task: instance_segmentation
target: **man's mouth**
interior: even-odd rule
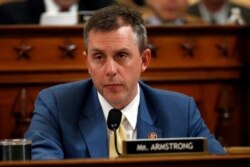
[[[122,85],[120,84],[115,83],[111,83],[109,84],[105,84],[104,86],[109,89],[116,89]]]

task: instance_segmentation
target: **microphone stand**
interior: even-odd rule
[[[115,148],[117,155],[121,155],[121,154],[118,149],[117,140],[117,135],[116,130],[117,130],[119,126],[121,121],[122,115],[121,111],[117,109],[111,109],[109,112],[107,120],[107,124],[109,129],[114,132],[114,140]]]
[[[114,133],[114,139],[115,145],[115,149],[118,155],[122,155],[121,154],[118,149],[117,144],[117,136],[116,129],[113,129]]]

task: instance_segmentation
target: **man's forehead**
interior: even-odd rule
[[[91,34],[100,33],[105,33],[103,34],[108,33],[114,33],[122,29],[132,30],[133,31],[132,27],[129,25],[125,25],[123,26],[122,26],[115,28],[109,30],[101,29],[94,28],[90,30],[89,35]]]
[[[112,41],[120,39],[124,39],[126,40],[131,39],[136,42],[138,42],[137,36],[135,32],[133,32],[132,28],[129,26],[125,26],[121,27],[117,28],[119,29],[109,31],[105,31],[91,30],[89,34],[88,41],[88,43],[92,41],[97,41],[97,39],[106,40],[110,40]]]

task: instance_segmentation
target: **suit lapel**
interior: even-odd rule
[[[90,157],[95,158],[108,157],[108,153],[107,144],[108,143],[107,136],[107,128],[105,118],[104,116],[100,105],[98,99],[95,88],[92,90],[92,94],[88,99],[88,100],[83,108],[82,115],[79,122],[79,126],[88,150],[90,155]]]
[[[144,89],[141,89],[140,94],[140,103],[138,116],[137,121],[137,138],[141,139],[144,138],[150,138],[154,137],[161,138],[162,136],[162,130],[156,126],[157,116],[156,112],[152,109],[151,101],[148,100],[146,103],[146,98],[144,95]]]
[[[92,88],[90,95],[87,99],[89,99],[83,104],[85,104],[83,108],[81,117],[79,122],[79,126],[83,137],[91,158],[97,158],[108,157],[108,149],[107,128],[105,118],[98,99],[96,89]],[[156,112],[152,109],[152,105],[149,99],[146,103],[146,98],[144,95],[144,89],[141,88],[140,95],[140,103],[138,116],[137,121],[137,138],[149,138],[150,134],[155,134],[158,138],[162,138],[162,129],[158,128],[156,124],[157,120],[157,116]]]

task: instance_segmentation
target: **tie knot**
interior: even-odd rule
[[[123,124],[123,122],[124,122],[126,118],[124,114],[122,114],[121,121],[122,122],[119,124]]]

